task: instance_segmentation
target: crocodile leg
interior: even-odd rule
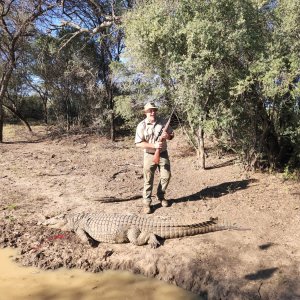
[[[139,246],[143,245],[148,244],[152,247],[150,248],[157,248],[160,244],[156,237],[153,233],[143,232],[141,232],[138,228],[132,227],[134,228],[130,228],[127,233],[128,240],[133,244]]]
[[[75,233],[76,233],[82,242],[87,243],[88,243],[89,240],[84,230],[78,228]]]

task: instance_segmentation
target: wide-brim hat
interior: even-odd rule
[[[148,102],[144,107],[144,112],[146,112],[150,109],[156,109],[157,111],[158,107],[154,104],[156,103],[150,102]]]

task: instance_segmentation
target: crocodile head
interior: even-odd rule
[[[42,225],[47,226],[51,228],[55,228],[63,230],[67,230],[67,223],[66,214],[62,214],[51,218],[46,219],[42,224]]]

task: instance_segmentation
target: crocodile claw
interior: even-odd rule
[[[154,235],[150,237],[148,243],[150,246],[150,247],[154,249],[158,247],[159,245],[160,247],[160,243],[155,236],[156,235]]]

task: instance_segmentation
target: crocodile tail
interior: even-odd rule
[[[218,219],[219,218],[210,218],[210,220],[203,222],[185,225],[184,225],[162,226],[159,231],[159,228],[157,234],[163,238],[178,238],[186,236],[190,236],[200,234],[202,234],[219,230]]]

